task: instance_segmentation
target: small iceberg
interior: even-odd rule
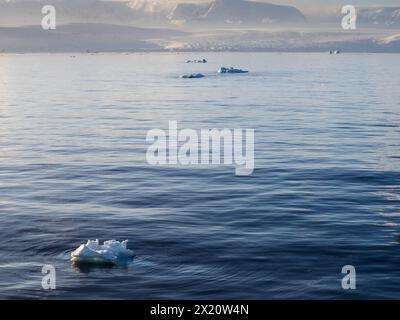
[[[105,241],[102,246],[99,244],[99,240],[91,241],[93,240],[88,240],[88,242],[79,246],[78,248],[71,253],[71,261],[77,263],[100,264],[116,264],[122,261],[127,261],[128,259],[132,259],[134,255],[133,251],[127,248],[128,239],[121,242],[113,240]]]
[[[205,77],[204,75],[200,73],[195,73],[197,74],[181,75],[180,78],[185,79],[201,78]]]
[[[194,59],[196,60],[187,60],[186,63],[206,63],[209,62],[205,59],[198,59],[200,60]]]
[[[247,73],[250,71],[246,71],[241,69],[237,69],[232,67],[228,68],[224,67],[221,67],[218,71],[218,73],[224,74],[227,73]]]

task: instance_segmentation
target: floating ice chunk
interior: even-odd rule
[[[205,77],[204,75],[200,73],[195,73],[197,74],[181,75],[180,78],[187,79],[197,78],[201,78]]]
[[[228,68],[224,67],[221,67],[218,71],[218,73],[224,74],[225,73],[247,73],[249,72],[241,69],[237,69],[232,67]]]
[[[128,240],[123,241],[121,242],[113,240],[105,241],[102,246],[99,244],[99,240],[92,241],[88,239],[88,242],[79,246],[78,248],[71,253],[71,261],[75,262],[84,263],[111,263],[115,264],[119,261],[128,259],[133,257],[133,251],[129,250],[127,247]]]
[[[207,60],[205,59],[198,59],[200,60],[194,59],[196,60],[187,60],[186,63],[207,63]]]

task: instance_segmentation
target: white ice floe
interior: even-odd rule
[[[128,239],[121,242],[113,240],[105,241],[102,246],[99,244],[99,240],[91,241],[93,240],[88,240],[88,242],[79,246],[78,248],[71,253],[71,261],[75,262],[86,263],[116,263],[119,261],[128,259],[133,257],[133,251],[127,248]]]
[[[218,73],[224,74],[225,73],[247,73],[249,72],[241,69],[237,69],[232,67],[228,68],[224,67],[221,67],[218,71]]]
[[[197,78],[201,78],[205,77],[204,75],[200,73],[195,73],[197,74],[181,75],[180,78],[187,79]]]

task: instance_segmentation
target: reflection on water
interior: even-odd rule
[[[118,268],[127,269],[127,264],[117,264],[109,263],[93,264],[76,262],[72,262],[71,264],[74,271],[80,272],[89,274],[88,273],[101,270],[109,270],[113,268]]]

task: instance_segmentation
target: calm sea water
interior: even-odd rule
[[[231,299],[400,298],[400,72],[399,55],[369,54],[346,54],[335,56],[319,54],[237,53],[200,54],[128,54],[70,55],[0,55],[0,298],[92,299],[103,298],[134,299]],[[169,120],[177,120],[181,128],[255,128],[256,169],[251,177],[235,177],[233,167],[156,167],[148,165],[145,158],[147,130],[167,127]],[[72,266],[69,260],[70,251],[90,238],[128,240],[137,257],[129,265],[110,268]],[[41,286],[43,264],[53,264],[56,269],[57,290],[44,291]],[[357,290],[345,291],[341,286],[343,265],[353,265],[357,271]],[[217,75],[216,70],[223,65],[250,69],[249,75]],[[208,76],[203,79],[179,79],[179,74],[200,71]],[[208,64],[185,64],[186,59],[204,58],[209,60]]]

